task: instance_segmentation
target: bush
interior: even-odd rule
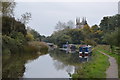
[[[24,47],[25,51],[28,52],[34,52],[32,53],[41,52],[42,54],[46,54],[48,51],[48,47],[46,43],[37,41],[32,41],[27,43],[29,44],[25,46]]]
[[[8,36],[2,36],[2,50],[6,52],[7,49],[7,53],[9,50],[11,53],[15,53],[20,52],[23,50],[23,46],[21,42],[20,44],[20,41],[16,39],[12,38]]]
[[[30,33],[27,33],[26,38],[27,41],[33,41],[34,40],[34,36]]]

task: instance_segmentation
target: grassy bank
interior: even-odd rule
[[[109,45],[98,45],[96,48],[96,49],[105,53],[115,58],[118,64],[118,69],[119,79],[120,77],[120,67],[119,69],[120,63],[120,56],[118,54],[112,53]]]
[[[111,56],[116,58],[116,59],[118,63],[118,54],[112,53],[109,45],[99,45],[95,48],[97,48],[97,50],[99,50]]]
[[[109,65],[108,57],[102,54],[95,49],[94,49],[92,57],[92,60],[86,63],[83,63],[79,66],[81,66],[76,72],[76,74],[73,74],[72,77],[75,78],[105,78],[106,76],[106,72],[105,74],[106,69],[110,66]]]

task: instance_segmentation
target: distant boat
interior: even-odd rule
[[[59,49],[65,51],[68,53],[75,53],[76,51],[76,46],[73,44],[64,44],[62,48]]]
[[[47,43],[47,44],[49,48],[49,50],[53,50],[58,47],[53,43]]]

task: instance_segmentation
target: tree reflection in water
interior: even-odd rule
[[[57,70],[60,70],[65,69],[69,76],[71,77],[71,73],[72,75],[75,71],[76,66],[77,66],[81,63],[80,60],[80,59],[78,55],[80,54],[76,53],[67,53],[63,51],[61,51],[58,49],[55,50],[50,52],[50,56],[54,59],[54,65]]]
[[[33,60],[39,57],[40,55],[41,54],[33,53],[17,53],[15,54],[3,54],[2,57],[2,78],[21,78],[22,77],[24,72],[25,72],[25,63],[28,61]]]
[[[80,63],[80,61],[79,54],[77,53],[67,53],[63,51],[61,51],[57,49],[55,50],[50,52],[50,55],[53,59],[58,61],[64,63],[64,65],[74,65]]]

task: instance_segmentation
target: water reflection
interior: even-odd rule
[[[3,54],[2,65],[2,77],[5,78],[17,78],[21,77],[28,78],[70,78],[71,76],[71,74],[75,73],[78,68],[79,68],[81,63],[80,60],[79,56],[78,55],[80,54],[76,53],[67,53],[63,51],[61,51],[57,49],[54,50],[49,52],[49,54],[41,56],[40,54],[34,53],[17,54],[11,54],[13,55],[7,54]]]
[[[25,68],[24,64],[29,60],[33,60],[39,57],[39,54],[35,53],[28,53],[22,54],[23,53],[19,54],[11,54],[13,55],[7,54],[3,54],[2,57],[2,77],[5,78],[17,78],[22,77],[25,70]]]
[[[63,63],[65,64],[63,65],[73,65],[81,63],[80,61],[79,54],[77,53],[66,53],[65,51],[61,51],[57,49],[55,50],[50,52],[50,56],[55,60],[57,60]]]
[[[65,66],[63,67],[61,64],[63,63],[56,61],[54,61],[49,55],[48,53],[47,55],[41,56],[37,59],[29,63],[28,63],[25,65],[26,69],[26,70],[23,77],[26,78],[67,78],[71,77],[69,76],[67,71],[68,71],[69,68],[71,68],[71,69],[70,73],[71,71],[74,72],[74,67],[73,66],[69,67],[70,66]],[[60,67],[62,66],[62,68]]]

